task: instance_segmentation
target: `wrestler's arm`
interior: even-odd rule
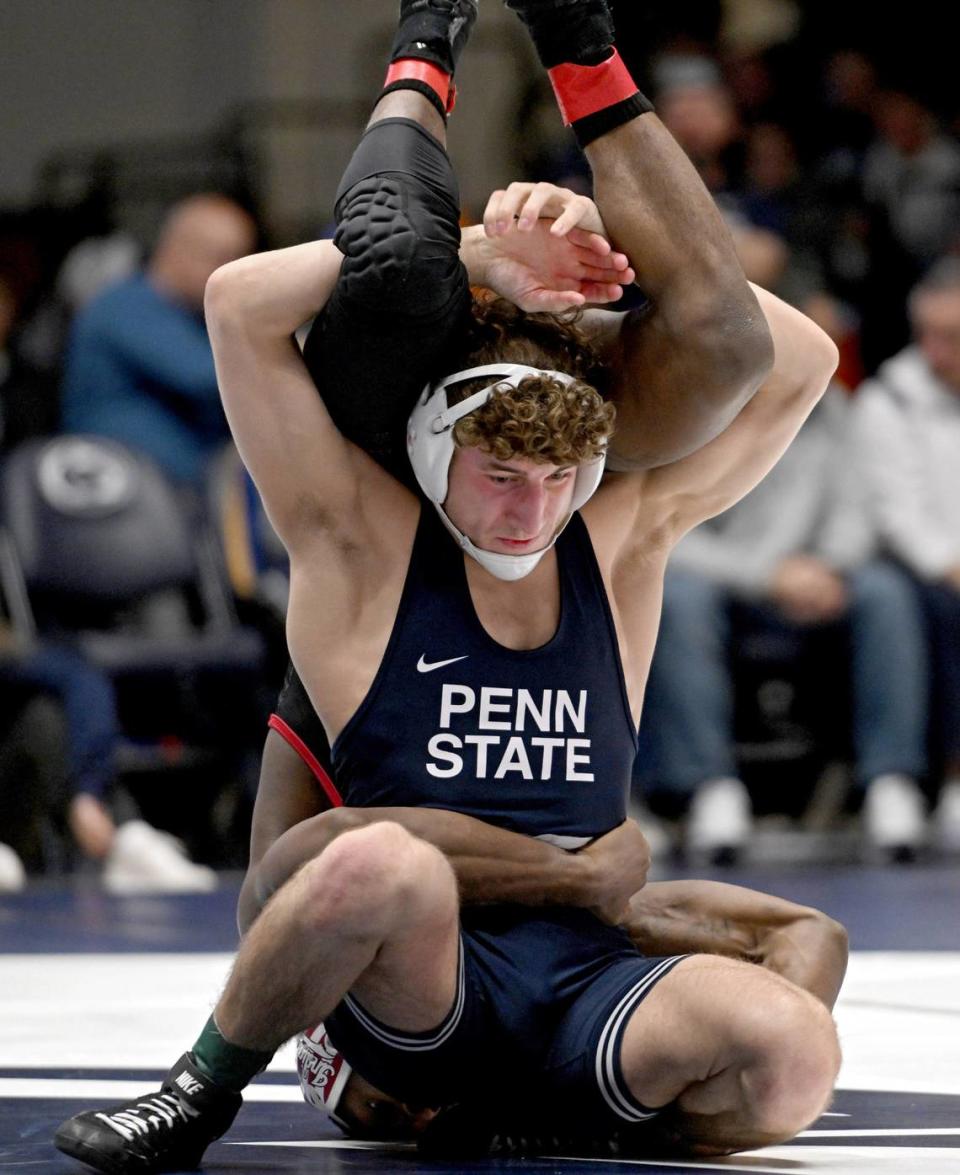
[[[338,835],[385,819],[401,824],[411,833],[432,844],[446,854],[456,873],[463,904],[512,903],[534,906],[563,905],[589,908],[611,923],[621,919],[632,894],[644,884],[650,857],[646,843],[636,823],[628,820],[577,853],[570,853],[537,839],[505,830],[457,812],[427,808],[382,808],[360,809],[339,807],[305,819],[279,836],[247,872],[238,906],[238,921],[242,931],[248,928],[266,902],[303,864],[320,854]]]
[[[644,626],[637,614],[636,571],[647,564],[655,550],[662,559],[679,539],[695,526],[729,508],[753,488],[779,460],[826,389],[839,357],[835,344],[812,321],[765,290],[755,290],[775,343],[775,365],[759,391],[719,437],[686,458],[646,472],[610,475],[602,489],[582,510],[596,549],[612,559],[609,572],[622,622],[628,633]]]
[[[760,481],[779,460],[826,389],[838,363],[838,350],[830,338],[810,319],[769,292],[759,289],[755,290],[775,344],[774,366],[761,388],[732,424],[714,441],[689,457],[648,474],[647,489],[654,500],[671,503],[674,525],[680,534],[735,504]]]
[[[724,955],[756,963],[778,973],[818,998],[832,1009],[844,978],[848,954],[847,933],[841,924],[817,910],[741,887],[712,881],[685,880],[649,883],[631,899],[629,917],[622,923],[640,950],[647,954],[704,953]]]
[[[317,241],[245,257],[217,269],[207,283],[204,308],[222,400],[237,448],[258,489],[269,519],[292,557],[309,546],[313,564],[325,569],[339,597],[345,597],[341,533],[348,528],[356,541],[371,540],[385,528],[374,521],[397,485],[363,452],[344,438],[332,421],[306,369],[293,334],[325,305],[338,279],[342,256],[330,241]]]

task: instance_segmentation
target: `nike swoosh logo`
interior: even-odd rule
[[[427,673],[439,668],[444,667],[468,658],[469,655],[465,655],[435,662],[428,663],[425,659],[425,655],[422,654],[416,666],[418,672],[423,673]]]

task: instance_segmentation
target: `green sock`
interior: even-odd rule
[[[273,1053],[250,1049],[228,1042],[220,1032],[213,1015],[211,1015],[196,1042],[192,1051],[197,1067],[216,1084],[239,1093],[272,1059]]]

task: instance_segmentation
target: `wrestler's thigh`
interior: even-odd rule
[[[381,909],[390,925],[375,958],[351,987],[349,995],[378,1020],[404,1031],[415,1032],[431,1029],[446,1017],[454,1003],[460,970],[459,902],[455,876],[443,853],[394,825],[374,825],[365,831],[381,830],[381,839],[391,839],[388,851],[376,858],[376,869],[383,874],[372,882],[379,882],[383,896]]]

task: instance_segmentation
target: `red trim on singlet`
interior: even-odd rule
[[[569,63],[560,64],[547,71],[565,124],[569,125],[581,119],[631,97],[639,91],[617,50],[613,49],[610,58],[596,65],[588,66]]]
[[[268,726],[279,733],[297,753],[312,772],[333,806],[343,806],[344,802],[328,773],[300,736],[277,714],[272,713],[268,721]]]

